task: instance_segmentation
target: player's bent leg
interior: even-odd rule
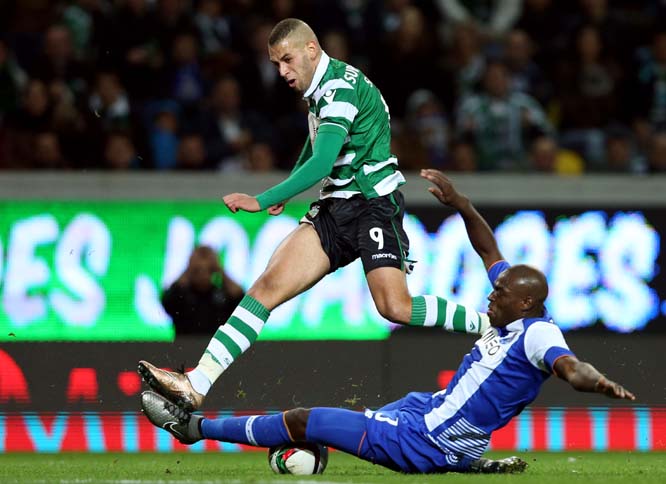
[[[332,447],[363,459],[372,461],[372,457],[363,452],[367,449],[364,446],[367,428],[367,419],[363,412],[336,408],[316,407],[309,411],[305,433],[305,440]]]
[[[366,275],[369,287],[379,313],[387,319],[395,323],[417,326],[441,327],[447,331],[474,334],[482,334],[491,326],[487,315],[477,311],[473,308],[464,306],[437,296],[426,295],[410,297],[404,272],[394,267],[380,267],[370,271]]]
[[[322,248],[319,236],[311,225],[302,224],[283,240],[271,257],[266,269],[248,291],[238,307],[234,311],[228,321],[215,332],[197,366],[189,375],[195,388],[202,393],[207,393],[211,386],[229,366],[255,342],[274,308],[296,296],[311,287],[328,273],[330,265],[328,257]],[[200,382],[198,386],[194,378],[199,378]]]
[[[273,309],[306,290],[320,280],[328,272],[330,265],[328,257],[323,250],[317,232],[309,224],[302,224],[285,238],[275,251],[263,273],[248,291],[238,307],[234,310],[227,323],[219,327],[209,344],[197,367],[189,375],[194,387],[201,393],[207,393],[210,387],[229,366],[254,343]],[[199,379],[199,385],[194,379]]]
[[[412,307],[412,299],[409,293],[406,280],[406,275],[404,271],[395,267],[379,267],[367,272],[366,277],[371,294],[379,313],[388,320],[397,324],[409,324],[410,322]]]
[[[269,310],[271,310],[307,290],[324,277],[330,271],[330,261],[323,249],[318,235],[312,225],[303,223],[298,226],[277,248],[269,261],[265,270],[246,293],[258,301]]]
[[[255,342],[269,316],[272,309],[306,290],[327,274],[330,267],[329,259],[323,250],[317,232],[309,224],[301,224],[279,246],[271,258],[265,271],[251,288],[225,324],[220,326],[209,343],[196,368],[186,375],[162,370],[145,361],[139,362],[138,371],[153,390],[189,410],[199,409],[211,386],[232,363]]]
[[[374,448],[370,442],[373,435],[381,439],[381,435],[374,435],[368,424],[374,413],[369,411],[361,412],[337,408],[318,407],[299,413],[297,408],[295,418],[298,422],[289,428],[297,434],[299,425],[306,424],[304,433],[299,435],[299,439],[331,447],[370,462],[397,471],[406,470],[392,458],[391,452],[386,452],[383,447]],[[396,428],[390,422],[388,432],[392,434],[396,433]]]
[[[476,310],[436,296],[427,295],[411,297],[409,293],[404,272],[394,267],[379,267],[368,272],[366,276],[373,299],[380,314],[387,319],[395,323],[416,326],[422,326],[441,327],[448,331],[477,334],[481,334],[491,326],[487,315]]]
[[[284,413],[284,421],[292,441],[306,441],[306,433],[307,423],[309,418],[310,410],[305,408],[295,408]]]

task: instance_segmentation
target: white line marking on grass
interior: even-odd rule
[[[239,479],[228,479],[208,480],[204,481],[200,480],[147,480],[141,479],[137,480],[123,479],[114,480],[114,479],[101,480],[95,479],[67,479],[58,481],[59,484],[76,484],[97,483],[120,484],[217,484],[221,483],[234,484],[241,484],[245,482]],[[30,481],[36,484],[40,483],[48,484],[54,481],[38,480]]]
[[[260,484],[265,484],[263,483],[270,484],[308,484],[351,484],[353,481],[325,481],[316,479],[314,480],[280,480],[260,481],[256,481]]]
[[[105,480],[91,479],[66,479],[57,481],[61,484],[80,484],[97,483],[120,484],[217,484],[221,483],[234,484],[241,484],[245,482],[252,482],[256,484],[351,484],[353,481],[325,481],[316,479],[308,480],[301,479],[299,480],[255,480],[247,481],[240,479],[221,479],[201,481],[201,480],[163,480],[159,479],[153,480],[136,479],[138,480],[128,479],[109,479]],[[29,481],[38,484],[50,484],[54,481],[40,480]]]

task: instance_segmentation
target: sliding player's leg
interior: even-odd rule
[[[192,413],[156,393],[148,391],[142,394],[142,411],[153,424],[169,432],[181,442],[188,445],[204,439],[266,447],[304,441],[313,442],[332,447],[365,460],[397,471],[417,473],[422,472],[445,472],[449,471],[483,473],[511,473],[524,471],[528,464],[516,457],[512,457],[495,461],[485,458],[475,460],[462,456],[452,456],[450,463],[443,451],[425,440],[417,425],[400,422],[401,414],[398,408],[406,399],[388,405],[377,411],[358,412],[344,409],[322,407],[310,409],[299,408],[276,414],[210,419]],[[410,418],[406,413],[401,417]]]
[[[199,408],[211,386],[228,367],[245,351],[254,343],[273,309],[308,289],[329,272],[330,265],[328,257],[322,248],[318,234],[310,224],[301,224],[279,246],[271,258],[266,269],[253,285],[225,324],[220,326],[208,345],[196,368],[185,375],[160,369],[145,361],[139,363],[139,372],[152,389],[190,410]]]
[[[305,441],[314,442],[333,447],[353,455],[359,455],[364,441],[367,419],[362,412],[333,408],[316,408],[312,409],[298,408],[277,414],[208,419],[184,409],[155,392],[147,391],[142,393],[142,411],[153,424],[168,431],[182,443],[191,444],[203,439],[208,439],[264,447]]]
[[[297,408],[281,413],[270,415],[235,417],[223,419],[203,420],[201,424],[201,433],[204,438],[263,447],[268,447],[283,444],[306,441],[329,446],[353,455],[359,456],[365,437],[367,419],[362,412],[336,408],[319,407],[314,409]]]

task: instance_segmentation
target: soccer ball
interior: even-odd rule
[[[309,475],[316,474],[322,474],[326,467],[328,459],[328,448],[318,444],[301,442],[296,444],[287,444],[271,447],[268,452],[268,458],[271,469],[277,474]]]

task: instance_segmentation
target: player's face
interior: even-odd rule
[[[317,50],[314,42],[309,42],[304,44],[300,40],[288,37],[273,46],[269,46],[269,56],[270,60],[278,69],[280,75],[287,83],[291,88],[299,92],[304,93],[308,88],[312,81],[316,67],[316,58]]]
[[[487,312],[491,325],[495,327],[503,327],[521,317],[520,305],[521,299],[512,286],[513,286],[510,270],[504,270],[495,281],[493,290],[488,297],[489,303]]]

